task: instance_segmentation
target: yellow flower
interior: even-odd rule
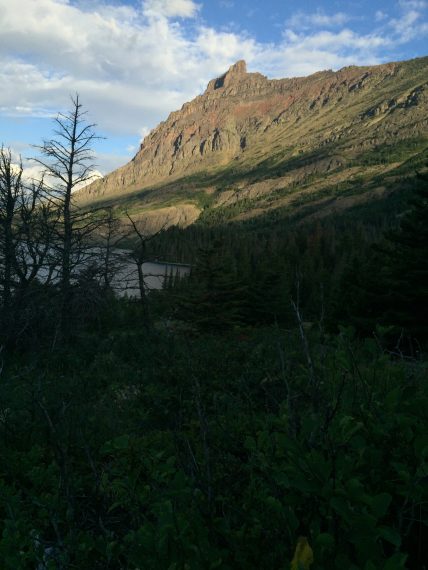
[[[291,570],[309,570],[310,567],[314,560],[313,553],[311,546],[310,546],[306,537],[298,537],[295,553],[293,559],[291,563]]]

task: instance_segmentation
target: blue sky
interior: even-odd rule
[[[0,0],[0,141],[25,158],[34,152],[30,146],[51,135],[53,118],[57,112],[68,108],[71,95],[78,92],[91,120],[105,139],[96,143],[98,169],[103,174],[128,161],[135,153],[142,138],[172,111],[204,90],[210,79],[221,74],[238,59],[246,59],[249,71],[258,71],[272,78],[306,75],[322,69],[338,69],[347,65],[369,65],[427,55],[428,37],[428,0],[353,0],[347,1],[223,0]]]

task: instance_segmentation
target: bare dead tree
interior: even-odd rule
[[[94,131],[95,124],[87,123],[78,94],[71,99],[72,103],[71,110],[65,114],[61,113],[55,119],[55,138],[44,141],[41,146],[36,147],[41,155],[33,160],[43,167],[51,206],[59,213],[54,228],[54,237],[51,248],[55,255],[52,263],[57,265],[57,278],[59,285],[60,301],[59,327],[63,335],[67,333],[71,306],[72,286],[82,266],[90,262],[92,244],[90,240],[96,230],[102,223],[100,216],[76,203],[73,192],[84,184],[90,182],[94,177],[94,169],[92,143],[99,138]]]
[[[23,332],[32,316],[23,314],[22,304],[31,286],[37,281],[48,281],[48,276],[45,267],[50,242],[51,214],[50,204],[45,201],[43,179],[38,184],[24,182],[21,158],[14,164],[11,151],[1,146],[0,151],[0,301],[3,335],[10,339],[19,331]]]
[[[309,376],[309,386],[313,395],[314,400],[317,401],[318,397],[319,379],[318,379],[313,361],[309,344],[304,325],[303,317],[302,317],[300,309],[300,275],[296,272],[296,300],[291,297],[290,302],[294,312],[298,326],[303,349],[307,364]]]
[[[123,269],[124,263],[124,256],[120,254],[119,247],[121,242],[127,238],[120,220],[115,214],[113,207],[110,206],[105,209],[104,223],[98,232],[98,236],[100,240],[100,246],[102,250],[102,265],[100,277],[103,284],[106,290],[114,290],[114,286],[113,281],[115,276]]]
[[[20,206],[19,202],[22,195],[22,177],[23,169],[21,161],[18,165],[14,166],[10,149],[6,149],[2,146],[0,150],[0,264],[0,272],[1,277],[0,281],[2,296],[1,300],[3,312],[3,318],[7,320],[7,316],[10,310],[11,298],[13,287],[13,279],[16,242],[14,231],[14,221]]]
[[[133,234],[137,239],[131,253],[131,258],[136,265],[138,277],[138,286],[140,295],[140,299],[143,307],[143,312],[147,326],[150,326],[150,313],[145,280],[146,277],[143,268],[144,263],[154,261],[153,256],[151,256],[148,249],[149,243],[162,233],[168,225],[169,221],[168,218],[157,231],[150,231],[143,225],[139,225],[126,211],[126,216],[130,223],[130,231],[127,236]]]

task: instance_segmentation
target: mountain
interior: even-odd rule
[[[210,81],[205,92],[182,106],[146,136],[134,158],[127,164],[88,186],[78,194],[83,203],[111,203],[131,209],[134,213],[185,225],[197,219],[200,215],[241,219],[257,216],[275,209],[295,209],[311,203],[317,216],[333,210],[347,208],[360,202],[378,198],[393,190],[401,178],[411,175],[426,159],[428,132],[428,57],[411,60],[367,67],[346,67],[336,72],[328,70],[305,77],[286,79],[269,79],[259,73],[248,73],[245,62],[240,60],[223,75]]]

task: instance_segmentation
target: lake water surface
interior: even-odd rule
[[[145,286],[148,291],[153,290],[159,290],[163,288],[166,279],[186,276],[190,274],[190,265],[158,261],[153,261],[142,264]],[[138,271],[135,263],[124,257],[120,267],[112,280],[112,285],[119,296],[140,297],[138,277]]]

